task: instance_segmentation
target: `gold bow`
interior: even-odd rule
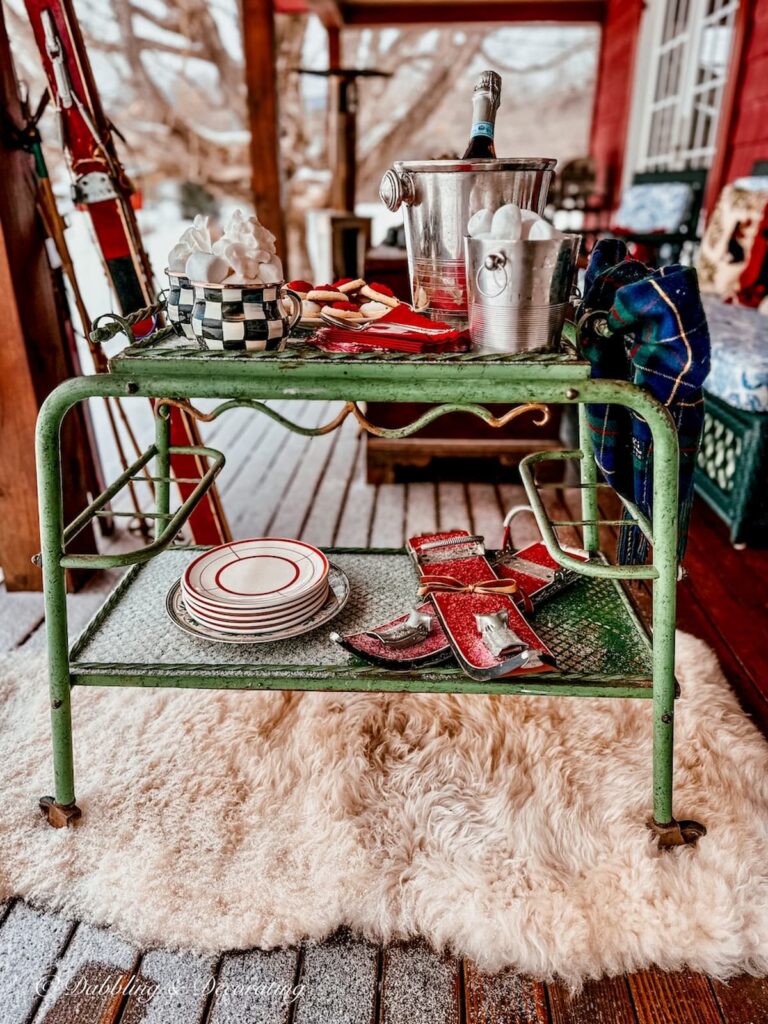
[[[463,583],[454,577],[438,575],[422,575],[419,580],[418,595],[423,596],[438,592],[450,592],[476,594],[515,594],[519,589],[517,582],[497,578],[493,578],[476,583]]]

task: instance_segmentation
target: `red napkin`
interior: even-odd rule
[[[455,329],[449,323],[434,321],[416,312],[404,302],[373,322],[363,331],[356,331],[330,325],[322,328],[309,340],[323,350],[331,352],[362,353],[374,350],[395,351],[415,353],[428,352],[463,351],[469,347],[469,332]],[[410,329],[416,327],[430,331],[427,335]]]

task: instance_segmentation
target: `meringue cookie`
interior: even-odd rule
[[[512,241],[521,239],[522,219],[520,207],[515,204],[511,203],[501,207],[494,213],[491,228],[492,234],[497,238]]]
[[[493,218],[492,212],[488,209],[484,208],[479,210],[474,214],[470,218],[467,225],[467,232],[470,237],[477,237],[481,234],[490,232]]]
[[[550,240],[559,236],[559,232],[548,222],[539,218],[531,227],[528,233],[529,240]]]
[[[365,317],[377,319],[390,311],[390,307],[380,302],[373,300],[361,304],[360,311]]]

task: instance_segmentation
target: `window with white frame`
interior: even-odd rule
[[[708,167],[715,151],[717,124],[729,63],[734,21],[740,0],[651,0],[647,15],[651,19],[648,35],[652,52],[643,73],[644,82],[636,83],[643,92],[639,138],[634,165],[637,171]]]

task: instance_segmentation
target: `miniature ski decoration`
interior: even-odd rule
[[[464,668],[438,610],[434,594],[472,594],[480,598],[498,596],[511,599],[518,609],[511,613],[506,603],[495,610],[469,611],[465,619],[496,660],[507,665],[509,673],[539,671],[549,668],[551,656],[523,616],[576,581],[577,575],[558,566],[541,542],[533,543],[517,553],[502,552],[491,561],[484,559],[483,540],[464,531],[453,531],[426,538],[413,538],[409,547],[423,540],[433,544],[421,556],[431,558],[426,567],[441,571],[421,575],[421,587],[432,591],[426,600],[419,602],[412,611],[374,628],[343,636],[332,634],[331,639],[351,653],[377,666],[397,670],[431,667],[448,661],[455,655]],[[468,552],[479,555],[487,568],[487,578],[468,584],[447,573],[453,561],[466,557]],[[487,671],[484,667],[472,669],[474,673]],[[496,678],[495,673],[481,678]],[[535,659],[528,651],[538,652]],[[474,679],[481,676],[468,672]],[[524,622],[524,631],[517,627]]]

